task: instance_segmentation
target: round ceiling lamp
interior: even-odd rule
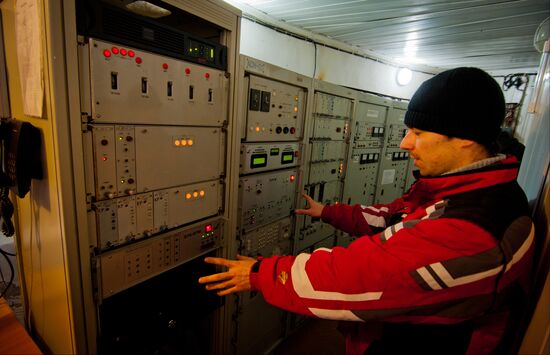
[[[407,68],[403,67],[398,69],[397,74],[397,83],[402,86],[409,84],[412,78],[412,71]]]

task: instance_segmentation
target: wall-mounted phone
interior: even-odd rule
[[[23,198],[30,189],[31,179],[42,179],[41,150],[41,137],[40,130],[28,122],[13,120],[9,120],[2,123],[0,127],[0,135],[3,145],[2,150],[2,172],[0,172],[0,185],[3,187],[8,187],[18,196]]]
[[[24,197],[30,189],[31,179],[42,179],[42,169],[40,156],[41,138],[39,129],[29,123],[15,120],[7,120],[0,123],[0,134],[2,154],[0,154],[2,170],[0,172],[0,230],[6,236],[13,236],[15,230],[11,220],[14,210],[13,205],[9,198],[9,193],[8,189],[10,189],[19,197]]]

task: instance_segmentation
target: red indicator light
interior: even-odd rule
[[[112,47],[112,52],[113,54],[117,54],[119,53],[119,49],[116,47]]]
[[[162,66],[164,70],[167,70],[168,68],[168,64],[167,63],[163,63]]]
[[[208,233],[212,231],[213,230],[213,226],[210,224],[209,224],[205,226],[205,232]]]
[[[207,80],[208,79],[210,78],[210,74],[209,73],[205,73],[204,76]]]
[[[134,57],[135,56],[135,52],[131,50],[128,51],[128,56],[130,57]]]
[[[293,175],[290,176],[290,180],[292,183],[295,179],[295,176]]]
[[[103,156],[101,159],[103,160],[101,161],[107,161],[108,160],[107,156]]]
[[[103,52],[104,56],[106,57],[110,57],[111,55],[111,51],[110,51],[107,49],[106,48]]]
[[[185,69],[185,74],[188,75],[191,73],[191,70],[188,68]]]
[[[122,56],[126,56],[127,54],[127,50],[125,49],[120,49],[120,53]]]
[[[135,61],[137,64],[141,64],[142,62],[142,61],[141,57],[137,57],[136,56]]]

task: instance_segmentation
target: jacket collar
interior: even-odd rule
[[[500,160],[494,164],[477,169],[434,177],[424,177],[415,175],[416,181],[403,197],[404,201],[415,204],[420,204],[437,199],[443,199],[449,196],[495,185],[507,183],[515,180],[519,170],[519,161],[513,156],[508,156],[504,159]]]

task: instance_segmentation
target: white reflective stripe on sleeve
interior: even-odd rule
[[[397,233],[399,230],[403,229],[404,224],[402,223],[404,222],[400,222],[398,223],[393,226],[392,227],[394,231],[393,234]]]
[[[425,267],[423,267],[416,270],[418,273],[424,280],[428,285],[430,287],[435,290],[439,290],[443,288],[439,285],[439,284],[432,276]]]
[[[294,290],[300,298],[307,298],[311,299],[324,300],[351,301],[357,302],[358,301],[366,301],[377,300],[381,298],[383,292],[369,292],[357,294],[347,294],[336,292],[314,290],[313,287],[305,270],[305,266],[311,255],[303,253],[298,255],[295,260],[292,267],[291,272]],[[315,252],[324,251],[332,252],[332,250],[324,248],[315,250],[317,251]]]
[[[435,205],[432,205],[425,209],[426,213],[426,214],[423,218],[422,216],[422,220],[427,219],[430,217],[431,213],[433,213],[436,209]]]
[[[520,261],[531,246],[534,241],[534,237],[535,233],[534,224],[532,224],[530,233],[522,245],[516,252],[513,256],[511,261],[508,264],[506,270],[507,271],[516,263]]]
[[[362,205],[360,206],[364,209],[369,209],[375,212],[389,212],[389,209],[386,207],[382,207],[379,209],[376,208],[372,206],[366,206]]]
[[[386,241],[390,238],[391,238],[392,233],[391,231],[391,227],[387,227],[389,228],[386,228],[382,234],[384,238],[385,242]]]
[[[367,223],[372,226],[377,227],[384,227],[386,226],[386,222],[384,217],[378,216],[374,216],[369,214],[365,212],[362,212],[362,214]]]
[[[331,310],[315,308],[309,308],[310,311],[316,316],[323,319],[337,320],[354,321],[358,321],[365,322],[361,318],[357,317],[354,313],[348,310]]]
[[[493,276],[497,274],[502,270],[502,265],[495,268],[482,272],[461,277],[457,278],[456,279],[452,277],[441,263],[435,263],[430,265],[434,271],[440,278],[444,282],[447,287],[453,287],[482,280],[482,279]]]

